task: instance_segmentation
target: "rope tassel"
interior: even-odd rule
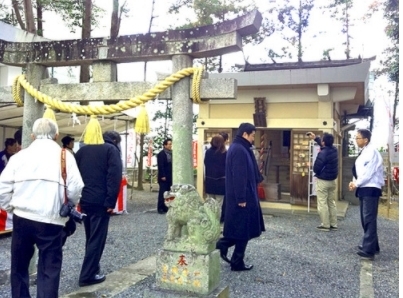
[[[45,118],[53,120],[54,122],[58,122],[56,121],[56,117],[54,111],[51,107],[47,105],[46,108],[45,112],[44,113],[43,118]]]
[[[150,129],[149,119],[147,111],[144,104],[143,104],[141,105],[140,106],[140,110],[137,118],[135,124],[135,131],[140,134],[145,134],[149,133]]]
[[[104,144],[104,140],[103,139],[101,126],[98,120],[96,115],[91,115],[90,121],[88,123],[85,129],[84,136],[84,143],[88,145],[100,144]]]

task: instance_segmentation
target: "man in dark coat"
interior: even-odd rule
[[[336,181],[338,174],[338,152],[335,146],[333,146],[334,136],[326,132],[321,139],[310,132],[309,137],[317,142],[322,148],[318,154],[313,167],[313,171],[317,179],[316,187],[317,199],[317,209],[322,223],[317,228],[318,230],[323,231],[337,230],[337,210],[335,200]]]
[[[118,146],[121,140],[120,135],[114,131],[106,131],[103,136],[105,144],[86,145],[79,149],[76,155],[76,159],[78,167],[85,185],[82,193],[82,197],[80,201],[81,211],[87,215],[84,219],[84,225],[86,237],[85,254],[79,279],[79,286],[87,286],[105,281],[105,275],[100,272],[100,262],[106,242],[107,235],[110,216],[116,204],[120,188],[122,177],[122,163],[120,151]]]
[[[159,190],[157,206],[157,210],[159,214],[164,214],[168,211],[168,207],[165,205],[163,196],[164,192],[169,191],[172,185],[172,139],[166,139],[163,143],[163,149],[157,155],[158,177]]]
[[[252,150],[251,151],[256,129],[255,126],[249,123],[242,123],[239,128],[235,139],[229,148],[227,155],[226,166],[226,182],[225,186],[226,194],[225,212],[223,237],[217,243],[216,248],[220,250],[221,257],[227,262],[231,264],[231,271],[243,271],[252,269],[254,265],[246,265],[244,262],[245,251],[249,240],[260,236],[262,231],[265,231],[264,223],[257,192],[257,186],[264,179],[259,172],[257,163]],[[228,248],[234,245],[236,245],[230,261],[227,256]]]

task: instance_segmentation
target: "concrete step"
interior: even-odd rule
[[[89,286],[83,287],[76,291],[63,296],[60,298],[96,297],[101,297],[96,294],[98,293],[102,293],[102,297],[112,297],[124,291],[135,284],[141,281],[147,277],[155,273],[156,269],[156,256],[152,256],[130,265],[121,269],[108,274],[105,281],[101,283]]]
[[[268,215],[292,214],[299,215],[297,214],[304,215],[318,215],[316,208],[305,206],[294,205],[286,203],[282,203],[270,202],[261,201],[260,204],[262,209],[262,213]],[[336,201],[337,211],[337,216],[341,218],[345,217],[349,204],[349,202],[345,200],[341,201]]]

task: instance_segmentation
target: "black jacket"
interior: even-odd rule
[[[166,154],[164,150],[161,150],[157,155],[158,176],[158,183],[166,183],[170,185],[172,185],[172,161],[168,163],[168,159]],[[166,179],[165,181],[161,180],[162,177],[165,177]]]
[[[105,138],[105,143],[100,145],[86,145],[79,149],[75,156],[79,170],[85,185],[82,192],[82,197],[80,201],[80,205],[85,205],[102,206],[108,208],[114,208],[116,204],[122,178],[122,162],[119,148],[109,138]]]
[[[321,150],[318,154],[314,164],[313,170],[315,175],[318,179],[327,180],[335,180],[338,175],[338,152],[335,146],[330,147],[326,146],[321,148]]]
[[[204,165],[205,163],[205,192],[208,194],[225,195],[225,169],[227,152],[217,152],[217,148],[211,147],[205,152]]]

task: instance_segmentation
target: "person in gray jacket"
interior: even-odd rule
[[[62,230],[68,218],[59,216],[59,212],[64,201],[64,193],[65,185],[61,172],[61,147],[55,142],[58,136],[58,126],[53,120],[41,118],[34,122],[32,136],[34,140],[30,146],[14,155],[0,176],[0,207],[13,214],[13,228],[11,248],[11,271],[10,276],[12,297],[31,297],[29,293],[29,275],[28,270],[31,259],[34,253],[34,245],[38,247],[37,298],[57,298],[59,286],[62,261]],[[84,185],[73,155],[66,153],[66,167],[67,177],[66,184],[67,196],[72,203],[77,204]]]

